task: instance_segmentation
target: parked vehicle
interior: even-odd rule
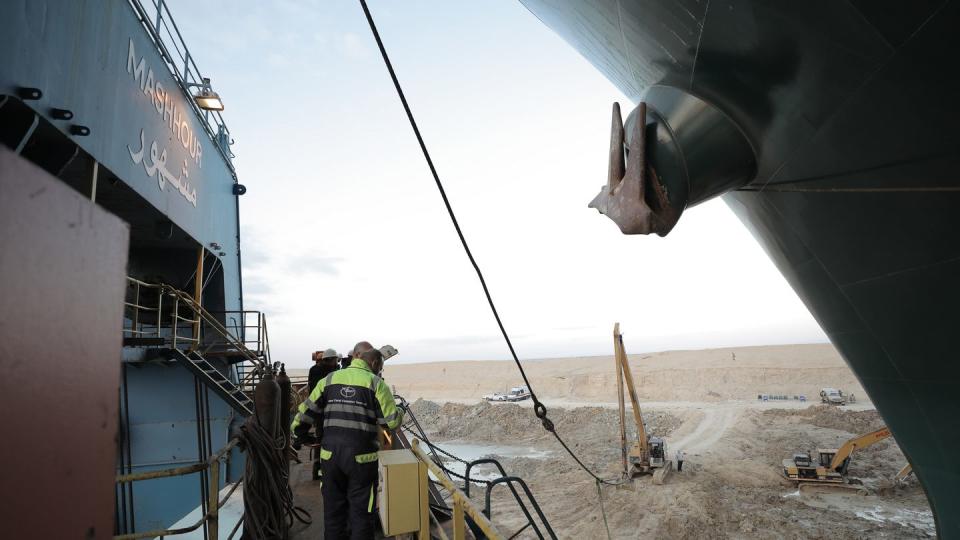
[[[493,394],[484,396],[483,399],[493,402],[497,402],[506,401],[511,402],[522,401],[530,398],[531,394],[528,387],[525,385],[514,387],[505,393],[498,392]]]
[[[847,402],[847,397],[843,394],[842,390],[831,388],[824,388],[820,390],[821,402],[824,403],[834,405],[845,405]]]
[[[522,401],[531,398],[531,394],[527,386],[523,385],[524,386],[515,387],[511,388],[508,394],[506,394],[506,401]]]

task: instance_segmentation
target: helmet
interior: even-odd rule
[[[384,361],[398,354],[398,350],[391,345],[383,345],[379,350],[381,353]]]

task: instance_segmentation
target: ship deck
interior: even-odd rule
[[[323,498],[321,492],[321,482],[312,479],[312,464],[310,458],[310,452],[308,448],[304,448],[299,451],[299,456],[302,463],[291,463],[290,474],[290,484],[294,494],[294,504],[308,512],[311,517],[311,524],[305,524],[295,521],[290,530],[290,540],[320,540],[324,539],[323,530]],[[378,540],[384,538],[379,529],[374,537]]]
[[[291,463],[290,474],[290,484],[294,494],[294,504],[306,510],[312,518],[311,524],[305,524],[295,521],[292,527],[290,536],[291,540],[304,539],[323,539],[323,498],[321,492],[321,482],[312,480],[310,454],[309,449],[303,449],[299,452],[302,463]]]

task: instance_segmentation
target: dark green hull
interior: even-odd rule
[[[620,0],[521,0],[537,16],[567,40],[635,102],[647,101],[654,112],[664,108],[656,94],[667,91],[695,97],[722,112],[744,135],[755,155],[755,168],[735,189],[725,188],[724,199],[753,233],[846,359],[893,432],[927,492],[941,538],[960,538],[960,360],[955,339],[960,333],[960,111],[953,74],[960,9],[956,2],[812,2]],[[707,137],[684,148],[686,166],[699,169],[728,166]],[[657,119],[680,133],[692,120],[674,109]]]

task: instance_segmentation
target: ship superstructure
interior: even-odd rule
[[[251,369],[269,362],[265,320],[259,312],[243,311],[238,199],[245,191],[232,164],[231,137],[220,111],[222,104],[195,62],[164,2],[96,0],[85,2],[39,2],[26,0],[4,2],[0,23],[0,113],[0,138],[9,150],[63,182],[92,203],[128,224],[129,232],[125,283],[103,282],[104,290],[124,287],[123,324],[115,329],[123,348],[112,360],[119,364],[119,405],[118,417],[105,420],[104,426],[117,424],[116,445],[114,532],[119,535],[166,529],[193,512],[197,517],[209,511],[219,492],[236,484],[243,472],[243,454],[227,445],[233,428],[252,412],[252,404],[242,390],[252,383]],[[47,298],[53,305],[71,302],[69,278]],[[69,331],[66,319],[63,328],[51,328],[50,337]],[[83,371],[83,366],[65,365],[62,369]],[[98,530],[92,537],[108,536],[108,531]],[[203,521],[197,531],[214,526]],[[180,468],[180,474],[157,473]]]

